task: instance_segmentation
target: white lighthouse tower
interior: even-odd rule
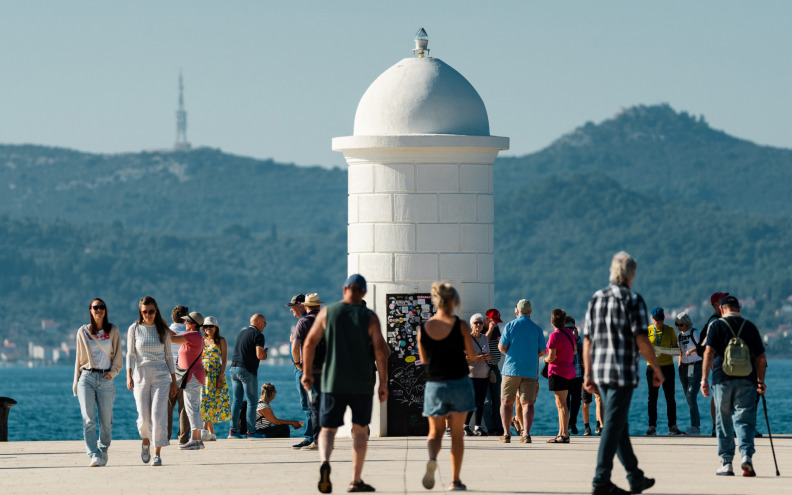
[[[415,40],[415,57],[403,59],[381,74],[369,87],[359,102],[355,118],[353,136],[333,138],[332,149],[343,153],[348,164],[348,273],[362,273],[368,284],[367,304],[378,314],[385,332],[389,319],[387,295],[429,293],[433,281],[448,281],[457,288],[461,297],[460,318],[492,308],[494,297],[494,232],[493,163],[499,150],[509,149],[509,138],[490,136],[488,118],[484,103],[475,89],[461,74],[439,59],[428,57],[428,40],[422,28]],[[371,433],[387,434],[385,406],[381,408],[379,418],[375,407]],[[417,353],[412,340],[406,338],[403,347]]]

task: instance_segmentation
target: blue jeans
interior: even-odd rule
[[[630,442],[628,420],[631,398],[634,390],[631,386],[623,387],[613,387],[600,385],[599,389],[604,411],[603,426],[599,444],[597,463],[593,483],[594,487],[603,487],[611,485],[611,476],[614,455],[618,455],[619,459],[627,473],[627,478],[631,487],[640,486],[644,476],[643,472],[638,467],[638,461],[634,453]]]
[[[238,433],[238,427],[239,419],[243,397],[247,402],[246,416],[247,428],[249,432],[254,432],[259,394],[257,376],[249,372],[243,368],[234,367],[230,368],[231,396],[231,432]]]
[[[724,463],[731,463],[734,456],[735,448],[733,437],[736,432],[740,455],[752,457],[755,451],[754,442],[756,419],[756,385],[745,378],[726,381],[712,387],[716,413],[716,433],[718,441],[718,453]]]
[[[308,392],[303,387],[300,381],[303,375],[302,371],[296,368],[295,369],[295,378],[300,399],[300,405],[305,417],[305,421],[306,429],[304,434],[305,440],[313,442],[317,440],[314,435],[314,430],[311,418],[311,413],[309,405],[310,399]]]
[[[89,456],[98,456],[103,452],[107,451],[111,443],[113,411],[113,406],[115,395],[114,379],[103,379],[104,374],[87,370],[82,370],[77,386],[77,391],[83,425],[83,434],[86,447],[86,451]],[[97,445],[96,418],[98,408],[99,433]]]
[[[496,382],[494,383],[487,381],[488,387],[484,405],[484,424],[487,430],[488,434],[492,434],[493,432],[502,430],[502,421],[500,412],[502,375],[497,366],[492,367],[496,375]]]
[[[700,384],[702,376],[702,362],[701,360],[694,363],[679,365],[679,376],[690,412],[691,426],[696,427],[700,427],[700,418],[699,409],[697,403],[697,398],[700,388]],[[691,366],[693,369],[693,373],[692,377],[687,376]]]

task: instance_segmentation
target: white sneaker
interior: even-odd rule
[[[716,475],[721,476],[734,476],[733,468],[731,463],[725,463],[717,470],[716,471]]]
[[[198,450],[201,448],[200,445],[200,441],[196,440],[191,440],[187,442],[187,443],[179,445],[179,449],[184,450]]]
[[[101,461],[101,456],[97,456],[93,455],[95,456],[91,456],[90,460],[89,467],[100,467],[102,466]]]
[[[153,459],[152,466],[162,466],[162,460],[160,456],[155,454]]]
[[[150,454],[150,444],[144,444],[146,445],[142,445],[141,452],[141,457],[142,461],[145,465],[149,463],[151,459]]]
[[[311,442],[311,443],[307,445],[302,447],[300,450],[317,450],[318,448],[317,443],[315,442]]]
[[[696,436],[700,435],[700,428],[698,427],[691,426],[690,428],[685,431],[685,435],[692,436]]]
[[[203,429],[205,430],[201,430],[201,434],[200,439],[203,441],[209,441],[211,438],[211,433],[207,430]]]
[[[216,434],[212,433],[210,434],[210,438],[208,438],[208,441],[216,441],[217,439],[217,438]]]
[[[100,458],[101,466],[106,466],[106,465],[108,461],[108,452],[106,451],[102,451],[101,454]]]
[[[743,477],[752,477],[756,476],[752,463],[751,457],[747,456],[742,457],[741,467],[743,471]]]

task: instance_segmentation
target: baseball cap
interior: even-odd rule
[[[522,314],[526,314],[531,311],[532,307],[530,301],[526,299],[523,299],[519,300],[516,306],[517,310]]]
[[[490,318],[496,323],[502,323],[503,321],[501,318],[500,312],[496,309],[493,308],[486,311],[486,316]]]
[[[720,305],[723,306],[725,305],[732,306],[740,307],[738,299],[735,296],[731,295],[727,295],[720,300]]]
[[[352,285],[357,284],[362,292],[366,292],[366,280],[362,275],[358,274],[353,274],[348,277],[344,284],[344,287],[349,287]]]
[[[729,293],[718,292],[714,292],[716,293],[713,293],[710,299],[712,305],[724,298],[724,297],[729,296]]]
[[[651,310],[651,316],[656,320],[664,320],[665,318],[664,311],[662,307],[655,307],[655,308]]]
[[[305,300],[305,295],[301,294],[297,294],[291,298],[290,303],[288,303],[284,306],[290,307],[303,303]]]

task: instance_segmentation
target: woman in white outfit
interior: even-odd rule
[[[151,459],[150,452],[150,443],[154,442],[154,454],[152,466],[162,466],[162,461],[160,455],[161,447],[169,445],[169,434],[167,424],[168,396],[176,396],[177,388],[173,359],[170,351],[171,339],[171,332],[164,321],[154,298],[147,296],[139,302],[139,319],[129,327],[127,338],[127,387],[134,392],[138,414],[137,425],[142,440],[141,459],[147,465]]]
[[[108,321],[106,303],[99,298],[92,300],[89,306],[90,323],[79,328],[76,337],[76,352],[73,394],[78,397],[83,423],[83,431],[85,444],[91,467],[106,466],[112,433],[113,406],[115,395],[114,379],[123,365],[119,329]],[[97,409],[99,432],[97,444]]]
[[[189,441],[179,446],[180,449],[191,450],[197,450],[204,447],[201,437],[203,422],[201,411],[201,394],[206,375],[202,359],[204,346],[203,339],[200,329],[204,322],[204,317],[199,312],[192,312],[182,318],[186,327],[186,332],[180,335],[172,334],[171,338],[173,343],[181,344],[177,366],[187,375],[186,383],[183,387],[183,392],[185,408],[191,427],[191,437]]]

